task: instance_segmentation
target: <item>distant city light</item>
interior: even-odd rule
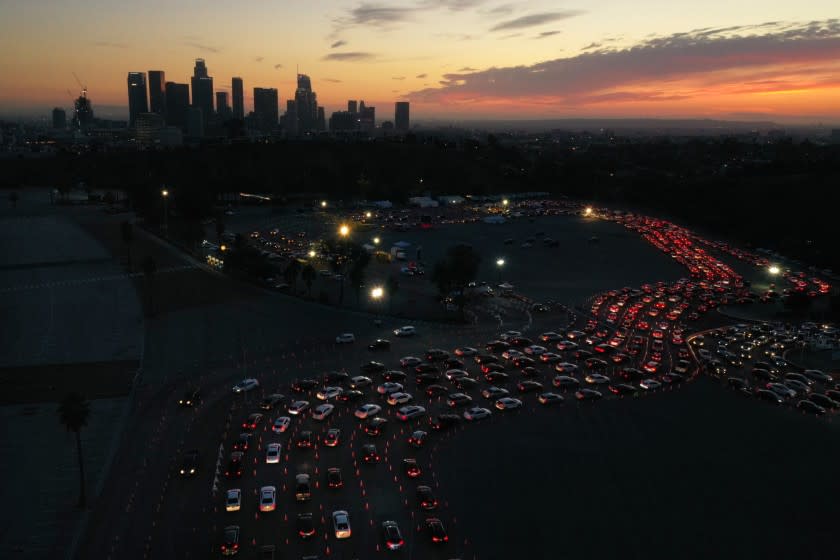
[[[509,200],[506,198],[502,200],[502,205],[504,206],[508,206],[509,204]]]
[[[499,258],[498,260],[497,258],[496,265],[499,267],[501,267],[505,265],[505,259],[501,258]]]
[[[365,213],[365,217],[368,219],[370,219],[372,216],[372,212],[368,211]]]
[[[314,258],[316,255],[316,251],[314,250],[309,250],[308,255],[310,258]]]
[[[376,245],[380,244],[381,240],[379,237],[374,237],[373,240],[374,245]]]
[[[768,269],[768,272],[772,275],[778,275],[781,271],[779,267],[775,265],[771,265]]]
[[[320,205],[322,208],[326,208],[327,206],[327,202],[326,200],[322,200],[320,203]]]
[[[164,197],[167,197],[169,194],[168,190],[165,189],[161,191],[161,195]]]
[[[381,299],[384,295],[384,291],[382,287],[376,287],[372,288],[370,294],[372,299],[377,300]]]
[[[350,230],[348,226],[344,224],[340,226],[339,230],[339,234],[343,237],[347,237],[349,234]]]
[[[584,211],[584,214],[587,216],[591,216],[593,213],[593,208],[591,207],[586,207]]]

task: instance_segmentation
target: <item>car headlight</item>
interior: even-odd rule
[[[195,469],[193,468],[190,469],[190,474],[194,474],[195,473]]]
[[[180,474],[184,474],[185,473],[184,469],[181,469],[180,472]]]

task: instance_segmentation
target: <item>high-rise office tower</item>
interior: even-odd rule
[[[73,128],[83,131],[90,127],[94,124],[94,114],[91,101],[87,96],[87,90],[83,89],[80,96],[74,101],[74,107]]]
[[[410,126],[409,117],[409,102],[395,102],[395,127],[397,131],[408,131]]]
[[[192,106],[202,109],[202,117],[205,123],[213,113],[214,106],[213,93],[213,78],[208,76],[208,72],[205,63],[203,59],[196,59],[195,64],[193,77],[191,78],[192,100]]]
[[[230,107],[228,104],[228,92],[216,92],[215,96],[216,98],[216,107],[217,113],[220,117],[225,118],[229,117],[230,113]]]
[[[166,110],[166,121],[169,126],[176,126],[185,129],[187,122],[187,110],[189,107],[189,85],[171,82],[167,82],[165,86]]]
[[[58,130],[62,130],[66,129],[66,113],[64,109],[57,107],[52,110],[52,128]]]
[[[364,100],[360,100],[358,108],[358,112],[361,112],[365,110],[365,104]]]
[[[322,106],[317,106],[316,130],[320,132],[327,130],[326,129],[325,108]]]
[[[197,107],[189,107],[187,110],[187,115],[186,136],[193,138],[200,138],[204,136],[204,119],[201,108]]]
[[[165,71],[148,71],[150,112],[156,113],[161,115],[165,115],[166,106],[165,91]]]
[[[357,101],[355,100],[348,100],[348,107],[347,111],[350,113],[356,113],[358,112]]]
[[[243,80],[239,77],[234,77],[232,80],[232,103],[233,117],[237,119],[244,119],[245,115],[244,106],[244,97]]]
[[[287,102],[286,111],[283,118],[284,127],[286,134],[293,136],[298,134],[298,124],[297,109],[295,100],[289,99]]]
[[[278,125],[279,111],[279,103],[278,92],[276,88],[254,88],[254,113],[257,129],[265,133],[271,132]]]
[[[129,72],[127,77],[129,110],[129,126],[133,126],[138,114],[148,112],[148,102],[146,86],[146,76],[145,72]]]
[[[302,134],[313,131],[316,127],[317,115],[317,98],[311,87],[311,82],[309,76],[302,74],[297,74],[297,87],[295,95],[295,102],[297,117],[297,123],[298,133]]]
[[[360,109],[358,115],[359,129],[363,131],[373,131],[375,127],[375,107],[366,107],[362,101],[360,104]]]

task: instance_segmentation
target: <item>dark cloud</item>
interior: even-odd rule
[[[530,99],[556,103],[600,103],[636,100],[671,101],[703,94],[702,87],[723,87],[736,92],[741,88],[783,89],[783,84],[745,84],[745,82],[768,82],[774,80],[812,84],[837,82],[837,64],[840,59],[840,18],[801,24],[771,22],[757,25],[708,28],[647,39],[633,46],[618,48],[603,48],[571,57],[554,59],[527,66],[492,68],[480,71],[461,71],[444,75],[439,87],[421,90],[410,94],[419,100],[438,102],[487,99]],[[698,91],[680,91],[655,85],[679,81],[697,85]],[[779,76],[793,74],[793,78]]]
[[[497,31],[521,29],[539,26],[548,23],[568,19],[580,15],[585,12],[577,10],[565,10],[561,11],[533,14],[502,22],[492,27],[490,31]]]
[[[278,63],[279,64],[274,64],[273,67],[275,70],[279,69],[283,67],[283,65]]]
[[[423,73],[424,74],[419,74],[415,77],[418,79],[423,79],[427,77],[427,74]]]
[[[593,42],[588,45],[582,48],[581,50],[585,50],[583,51],[597,49],[602,47],[602,43],[594,42]]]
[[[184,45],[192,47],[201,51],[213,53],[219,53],[220,49],[216,47],[210,46],[195,42],[185,42]]]
[[[347,41],[342,40],[338,40],[334,42],[330,45],[331,50],[332,49],[336,48],[347,45]]]
[[[394,76],[393,75],[392,80],[395,80],[400,81],[405,80],[405,76]]]
[[[467,66],[459,69],[458,72],[475,72],[478,70],[477,69]]]
[[[502,4],[493,8],[483,11],[483,13],[489,16],[494,17],[499,17],[508,15],[514,12],[514,4]]]
[[[349,10],[347,15],[336,19],[334,23],[337,27],[370,26],[385,28],[391,27],[395,24],[409,20],[415,11],[415,8],[397,7],[393,7],[382,4],[363,3],[358,6]]]
[[[342,80],[337,79],[333,78],[324,78],[323,80],[327,82],[334,83],[342,83]]]
[[[262,62],[264,59],[264,57],[260,56],[256,57],[255,57],[254,61],[258,63]]]
[[[553,30],[551,31],[546,31],[539,33],[536,37],[535,35],[534,39],[541,39],[556,35],[562,33],[562,31],[558,30]]]
[[[368,61],[376,58],[375,54],[367,52],[338,52],[328,54],[322,57],[322,60],[327,61],[342,61],[346,62],[363,61]]]
[[[92,43],[95,47],[125,49],[130,48],[128,44],[118,42],[102,41],[97,41]]]

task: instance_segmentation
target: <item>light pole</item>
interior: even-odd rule
[[[503,258],[499,258],[496,260],[496,264],[498,269],[498,282],[501,283],[502,275],[502,270],[505,264],[505,259]]]
[[[378,236],[377,236],[372,239],[374,245],[377,246],[380,244],[381,240]]]
[[[168,233],[168,203],[167,205],[169,193],[168,189],[162,189],[161,193],[163,200],[164,219],[163,222],[163,230]]]
[[[768,270],[769,274],[773,276],[777,276],[781,271],[779,267],[776,265],[769,265]]]
[[[593,209],[591,206],[587,206],[584,211],[584,215],[588,217],[591,217],[593,214]]]

